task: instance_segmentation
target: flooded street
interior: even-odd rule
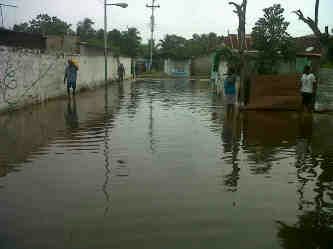
[[[169,80],[126,84],[122,87],[116,84],[92,92],[86,92],[77,96],[75,102],[65,99],[55,100],[39,106],[33,106],[11,114],[0,116],[0,249],[61,249],[65,248],[82,249],[130,249],[135,248],[156,249],[217,248],[244,249],[327,249],[333,246],[333,144],[332,137],[333,115],[317,114],[303,117],[294,112],[245,112],[226,118],[222,99],[212,94],[208,82]]]

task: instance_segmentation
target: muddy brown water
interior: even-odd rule
[[[76,101],[58,100],[35,106],[10,114],[0,116],[0,249],[61,249],[65,248],[82,249],[130,249],[135,248],[154,249],[217,248],[250,249],[268,248],[273,249],[324,249],[333,248],[333,143],[332,139],[333,115],[302,116],[294,112],[245,112],[226,118],[222,99],[211,94],[208,83],[195,81],[173,80],[169,81],[146,81],[120,86],[116,84],[103,89],[78,95]]]

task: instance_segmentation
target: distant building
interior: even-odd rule
[[[46,37],[40,34],[36,34],[23,32],[18,32],[6,29],[1,29],[0,27],[0,45],[4,46],[13,47],[32,49],[46,50]]]
[[[240,42],[237,34],[229,34],[228,36],[224,37],[223,38],[223,42],[225,46],[233,50],[239,50],[240,46]],[[245,35],[245,47],[244,49],[248,51],[253,51],[253,40],[251,35],[250,34],[246,34],[248,35]]]
[[[79,37],[77,36],[66,36],[68,35],[62,36],[61,36],[50,35],[46,36],[46,49],[49,51],[61,51],[66,53],[77,54],[80,52],[79,47]]]
[[[320,64],[321,53],[321,49],[320,44],[317,38],[313,35],[307,35],[309,36],[305,36],[294,38],[294,40],[296,47],[296,70],[298,73],[302,73],[305,65],[311,65],[315,71],[319,70]]]
[[[164,71],[167,75],[175,77],[190,77],[191,73],[190,71],[191,65],[191,60],[180,60],[167,59],[164,63]]]
[[[30,49],[35,49],[45,51],[58,51],[70,54],[76,54],[80,53],[79,46],[78,47],[79,42],[79,38],[76,36],[45,36],[41,34],[36,33],[20,32],[0,28],[0,45],[10,47],[14,47]]]

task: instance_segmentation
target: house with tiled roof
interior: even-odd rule
[[[313,35],[306,35],[308,36],[303,36],[295,38],[294,37],[294,41],[296,48],[296,70],[299,74],[300,73],[302,72],[305,65],[311,65],[314,69],[315,71],[319,70],[321,54],[321,48],[320,43],[317,38]]]
[[[228,36],[224,37],[223,36],[223,41],[224,45],[233,50],[239,50],[240,46],[240,41],[237,34],[228,34]],[[253,47],[253,40],[251,35],[249,34],[245,36],[245,50],[248,51],[254,51]]]

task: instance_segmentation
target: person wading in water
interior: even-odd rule
[[[311,70],[310,66],[306,66],[305,65],[303,74],[301,78],[301,84],[300,89],[303,101],[303,110],[305,110],[308,112],[312,112],[313,108],[314,96],[314,90],[316,86],[316,78],[314,74],[310,72],[312,71]]]
[[[125,69],[123,64],[121,62],[118,67],[118,78],[119,82],[123,82],[124,81]]]
[[[227,116],[233,115],[235,106],[236,98],[236,77],[234,68],[230,67],[229,66],[226,77],[224,81],[224,85],[225,101],[227,112]]]
[[[64,82],[65,85],[67,81],[67,88],[68,96],[70,96],[70,88],[74,89],[73,90],[73,96],[75,96],[76,84],[77,78],[77,74],[78,68],[74,63],[72,60],[68,60],[68,64],[65,71]]]

